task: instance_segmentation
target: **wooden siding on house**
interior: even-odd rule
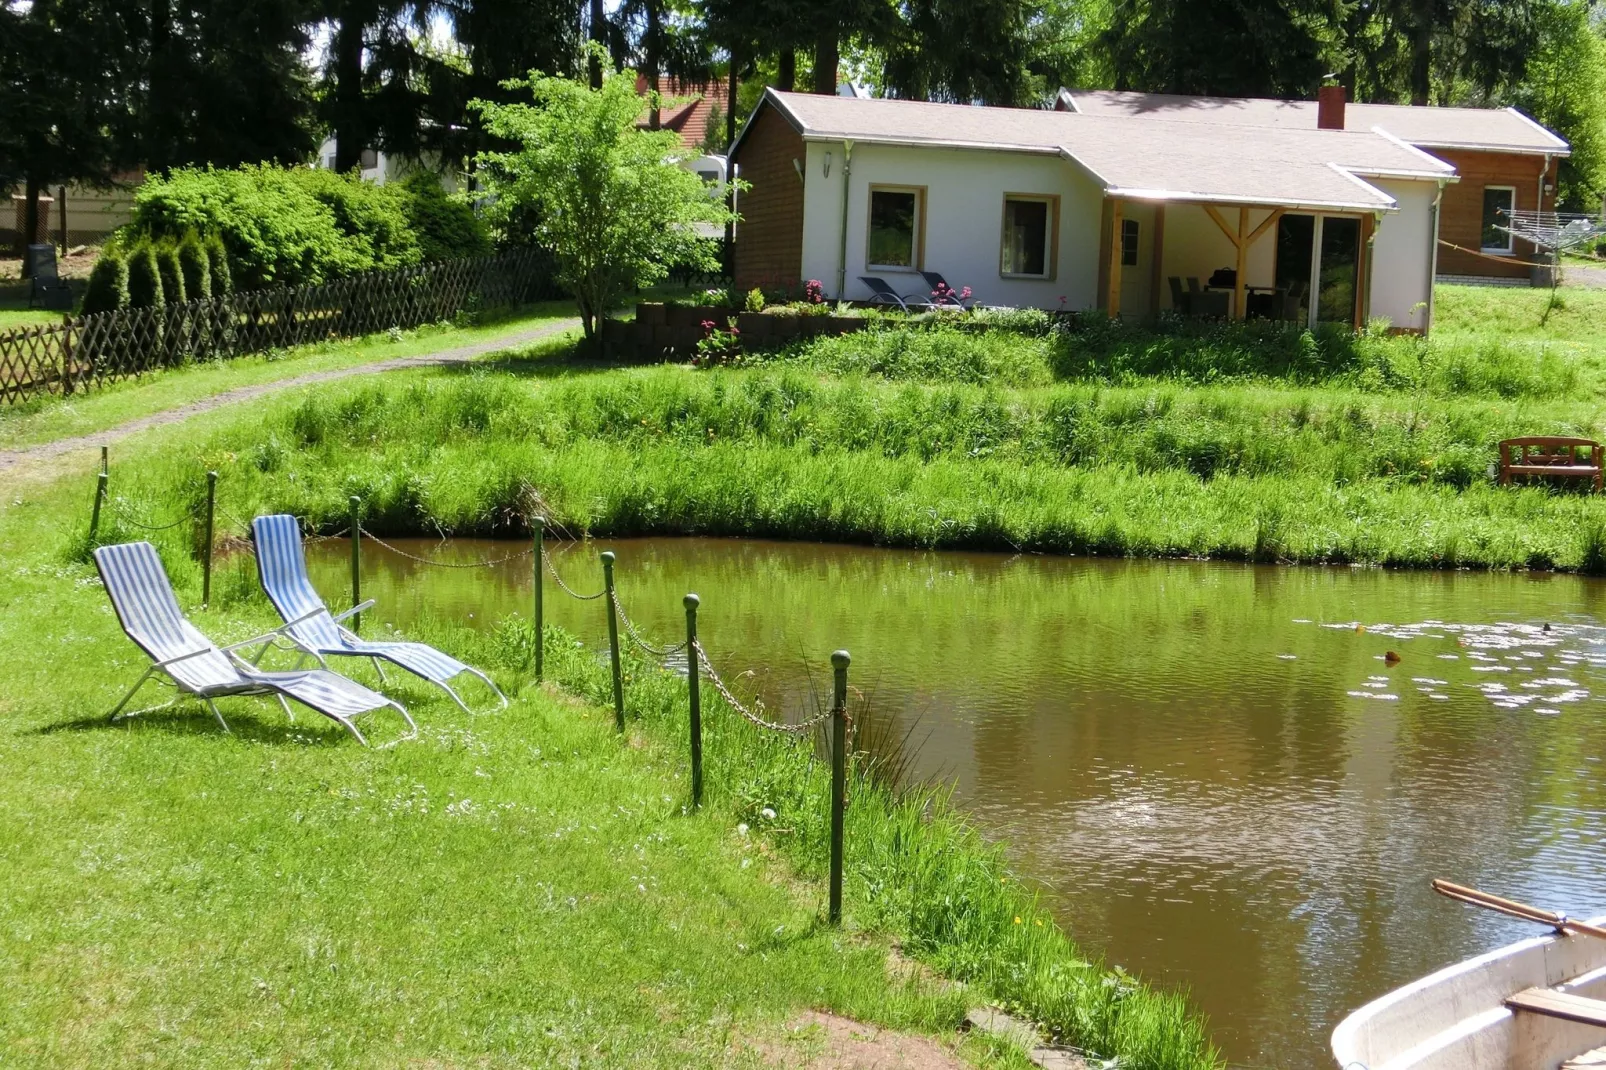
[[[737,149],[738,178],[750,186],[738,194],[737,210],[741,218],[735,228],[733,284],[742,293],[753,288],[796,290],[800,283],[803,257],[804,183],[793,163],[807,160],[806,146],[801,135],[775,107],[764,104]]]
[[[1455,166],[1460,180],[1445,187],[1440,213],[1439,236],[1443,243],[1438,249],[1438,273],[1442,275],[1463,275],[1502,278],[1528,278],[1533,263],[1545,261],[1543,255],[1536,256],[1533,247],[1519,239],[1514,242],[1515,252],[1510,258],[1476,254],[1481,247],[1483,196],[1485,186],[1507,186],[1515,188],[1514,208],[1520,211],[1555,210],[1555,193],[1546,194],[1543,205],[1536,205],[1544,162],[1544,156],[1464,150],[1430,149],[1431,154]],[[1554,185],[1558,160],[1552,157],[1546,183]]]

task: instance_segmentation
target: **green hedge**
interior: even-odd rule
[[[181,169],[148,179],[136,194],[131,222],[117,240],[131,250],[144,242],[179,243],[192,234],[204,242],[220,242],[227,255],[227,273],[219,272],[215,256],[209,265],[213,292],[229,292],[231,286],[218,287],[221,276],[243,291],[281,285],[315,284],[369,271],[402,268],[428,260],[480,255],[489,250],[485,235],[470,207],[447,196],[431,174],[381,186],[352,175],[301,167],[280,167],[266,164],[229,169]]]

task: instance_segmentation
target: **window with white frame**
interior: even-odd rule
[[[924,214],[924,187],[871,186],[870,193],[867,262],[869,269],[918,271],[921,263]]]
[[[1481,247],[1484,252],[1509,253],[1513,251],[1513,240],[1510,231],[1502,228],[1511,226],[1511,213],[1514,209],[1516,188],[1508,186],[1485,186],[1483,193]]]
[[[1054,277],[1055,243],[1058,215],[1058,198],[1054,196],[1006,194],[1004,200],[1000,269],[1001,275],[1032,278],[1050,278]]]
[[[1132,219],[1123,219],[1122,224],[1121,249],[1121,263],[1123,267],[1137,267],[1139,263],[1139,250],[1140,228],[1139,221]]]

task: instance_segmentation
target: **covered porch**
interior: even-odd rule
[[[1267,319],[1313,327],[1319,323],[1339,323],[1359,330],[1369,318],[1372,253],[1378,218],[1375,213],[1313,210],[1286,205],[1109,197],[1104,198],[1099,280],[1100,305],[1109,315],[1149,320],[1166,313],[1192,318],[1224,320]]]

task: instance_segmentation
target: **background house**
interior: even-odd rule
[[[1567,143],[1517,110],[1346,103],[1343,87],[1323,88],[1321,101],[1189,96],[1111,91],[1060,90],[1055,107],[1087,115],[1297,129],[1382,130],[1453,165],[1462,181],[1446,190],[1440,211],[1439,276],[1447,280],[1530,282],[1533,264],[1550,262],[1547,254],[1498,228],[1506,212],[1555,211],[1557,161],[1571,152]]]
[[[981,302],[1044,308],[1097,309],[1140,319],[1168,310],[1359,325],[1377,315],[1404,329],[1425,330],[1431,321],[1435,203],[1455,176],[1453,167],[1384,133],[1248,126],[783,93],[769,90],[731,150],[737,176],[751,185],[739,198],[734,258],[736,287],[795,287],[802,279],[818,278],[833,297],[863,300],[871,295],[861,276],[883,277],[902,294],[929,291],[920,270],[940,272],[955,288],[969,285]],[[1210,296],[1195,299],[1189,291],[1213,285]]]

